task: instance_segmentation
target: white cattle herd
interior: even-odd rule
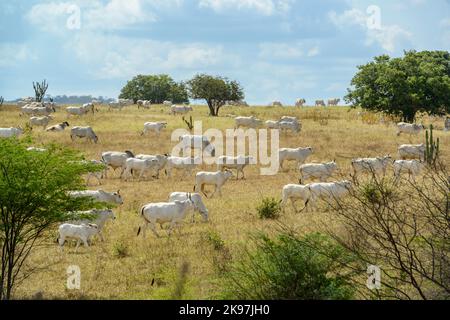
[[[139,211],[143,223],[138,230],[138,235],[149,227],[157,237],[156,224],[170,223],[168,234],[181,223],[191,211],[193,223],[197,211],[206,222],[209,218],[209,212],[202,198],[201,192],[207,198],[222,194],[222,188],[233,175],[232,170],[236,170],[235,179],[245,179],[244,168],[257,163],[255,158],[243,155],[235,157],[219,155],[216,160],[216,171],[200,171],[195,174],[193,190],[172,192],[168,197],[166,202],[154,202],[143,205]],[[307,159],[313,154],[313,148],[309,146],[294,148],[279,148],[278,153],[280,168],[284,170],[284,163],[288,161],[294,162],[299,174],[299,184],[288,184],[283,187],[281,204],[284,211],[289,199],[296,213],[295,201],[301,200],[306,210],[316,207],[318,200],[332,201],[346,196],[352,190],[352,182],[345,180],[331,182],[327,181],[339,171],[336,161],[319,163],[315,162],[307,163]],[[142,154],[136,155],[131,151],[106,151],[101,153],[101,160],[84,161],[99,165],[99,172],[92,172],[87,175],[87,185],[92,177],[97,178],[99,185],[106,178],[109,168],[120,169],[119,177],[125,181],[147,179],[150,172],[153,179],[159,179],[162,169],[170,179],[174,169],[181,172],[180,178],[190,177],[200,164],[200,158],[174,156],[166,154]],[[385,175],[389,166],[392,164],[395,182],[403,173],[414,179],[425,169],[424,161],[425,144],[403,144],[398,147],[399,160],[394,160],[389,155],[371,158],[355,158],[350,161],[352,172],[350,176],[355,183],[361,175]],[[87,247],[93,237],[97,235],[104,241],[102,231],[107,221],[117,219],[112,209],[94,209],[88,211],[72,213],[74,218],[60,225],[58,241],[61,251],[66,239],[75,239],[77,243],[76,248],[82,243]],[[60,132],[70,125],[67,121],[49,126],[54,117],[50,114],[56,112],[54,103],[39,103],[28,101],[21,108],[21,115],[31,115],[28,123],[31,128],[40,127],[47,132]],[[235,128],[250,128],[255,129],[263,127],[299,134],[303,125],[297,117],[284,116],[277,120],[264,121],[253,116],[234,116]],[[122,205],[124,201],[119,191],[115,192],[107,192],[102,190],[69,191],[69,197],[86,197],[95,202],[108,203],[114,205]],[[206,136],[185,134],[178,138],[184,152],[199,149],[208,153],[211,157],[215,157],[215,147]],[[96,143],[100,140],[91,126],[73,126],[70,131],[71,140],[82,138]],[[93,103],[87,103],[80,107],[65,107],[67,117],[74,116],[79,117],[94,113],[96,109]],[[153,133],[157,136],[168,126],[166,120],[156,122],[145,122],[141,136]],[[423,125],[400,122],[397,126],[397,136],[402,134],[416,135],[424,129]],[[170,115],[185,114],[193,110],[191,106],[175,105],[170,101],[164,101],[164,106],[170,106]],[[25,132],[21,127],[0,128],[0,138],[18,137]],[[131,100],[119,99],[118,102],[110,103],[108,108],[119,110],[135,102]],[[151,107],[151,100],[137,100],[137,107],[147,109]],[[327,100],[327,106],[337,106],[341,99],[336,98]],[[46,148],[28,147],[29,151],[47,152]],[[302,107],[307,101],[301,98],[296,100],[295,106]],[[209,196],[205,190],[206,185],[214,186],[214,190]],[[325,100],[316,100],[315,106],[326,106]],[[270,106],[282,106],[281,102],[273,101]],[[82,216],[89,216],[89,218],[76,218]]]

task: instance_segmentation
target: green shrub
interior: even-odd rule
[[[123,242],[117,242],[114,246],[114,256],[116,256],[118,258],[124,258],[129,256],[129,249],[127,245]]]
[[[256,208],[259,216],[262,219],[275,219],[279,217],[281,211],[281,207],[280,202],[276,200],[273,198],[264,198],[259,206]]]
[[[310,300],[333,299],[351,299],[354,295],[355,290],[351,283],[350,273],[344,274],[349,270],[344,271],[340,263],[353,261],[342,248],[323,235],[317,234],[310,234],[300,238],[290,234],[282,233],[273,240],[266,235],[260,235],[253,238],[254,250],[247,249],[241,260],[233,265],[225,283],[224,298],[229,299],[240,299],[249,300],[260,299],[264,300],[279,299],[306,299]]]

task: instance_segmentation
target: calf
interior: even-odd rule
[[[301,185],[295,184],[288,184],[283,187],[282,192],[282,199],[281,204],[284,212],[288,199],[289,201],[290,199],[295,212],[299,212],[298,211],[295,205],[295,201],[301,198],[306,208],[306,204],[310,197],[310,191],[308,187],[308,186]]]
[[[218,171],[222,171],[225,169],[236,169],[236,180],[238,180],[239,172],[243,173],[242,174],[242,179],[245,179],[244,171],[243,170],[247,165],[251,164],[255,164],[255,161],[253,157],[249,156],[240,156],[234,157],[224,156],[220,156],[217,160],[217,169]]]
[[[84,242],[83,243],[85,247],[89,247],[89,242],[92,237],[98,233],[98,229],[97,225],[93,224],[83,224],[79,225],[73,224],[65,223],[59,226],[59,236],[58,241],[61,249],[61,251],[63,247],[65,242],[68,238],[76,239],[77,243],[75,251],[78,249],[80,242]]]
[[[31,127],[36,126],[42,126],[43,128],[43,130],[45,130],[47,126],[52,119],[52,117],[50,116],[44,116],[40,117],[31,117],[29,121],[29,123]]]
[[[253,116],[248,117],[244,117],[240,116],[241,117],[235,117],[235,129],[242,127],[253,128],[257,128],[261,126],[262,125],[262,121],[258,119]]]
[[[142,134],[141,132],[141,136],[146,134],[150,131],[152,131],[159,135],[161,130],[167,127],[167,122],[147,122],[145,123],[144,124],[144,128]]]
[[[78,225],[87,224],[91,223],[96,225],[98,229],[97,233],[100,237],[102,241],[104,241],[104,237],[102,232],[103,228],[108,220],[115,220],[116,217],[113,211],[109,209],[103,209],[101,210],[97,209],[93,209],[93,210],[78,212],[74,215],[79,216],[88,216],[89,218],[84,219],[80,220],[76,220],[68,221],[67,223]]]
[[[325,163],[314,163],[304,164],[299,166],[300,176],[299,183],[301,184],[307,179],[311,178],[318,179],[322,182],[327,180],[337,169],[338,167],[335,161],[331,162]]]
[[[304,148],[298,147],[300,148],[280,148],[279,151],[279,156],[280,168],[283,169],[283,165],[284,161],[296,161],[297,166],[304,163],[308,156],[309,157],[313,152],[313,151],[312,147],[308,147]]]
[[[210,197],[213,197],[218,191],[220,196],[222,196],[221,189],[227,180],[233,175],[231,171],[227,169],[224,171],[210,172],[206,172],[202,171],[197,173],[195,178],[195,182],[194,191],[199,190],[207,197],[208,197],[204,190],[205,185],[214,185],[216,190],[212,193]]]

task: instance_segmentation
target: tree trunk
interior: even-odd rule
[[[210,116],[217,116],[218,112],[218,108],[216,111],[216,107],[215,109],[213,102],[211,100],[207,100],[207,102],[210,112]]]
[[[414,108],[412,109],[404,110],[403,113],[403,121],[409,123],[414,123],[415,117],[416,112]]]

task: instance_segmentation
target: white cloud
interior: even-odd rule
[[[385,25],[381,22],[379,27],[368,27],[368,15],[361,10],[353,8],[353,9],[344,11],[341,15],[333,11],[329,13],[329,18],[337,27],[342,28],[350,26],[357,26],[366,31],[366,44],[370,45],[377,42],[381,47],[387,51],[392,52],[396,50],[398,42],[404,39],[410,39],[412,35],[411,33],[403,29],[397,25]]]
[[[0,68],[5,68],[15,66],[20,63],[29,60],[35,60],[38,58],[26,44],[4,43],[0,43]]]
[[[259,45],[260,49],[259,57],[264,58],[289,59],[301,58],[306,56],[311,57],[315,56],[319,54],[319,47],[315,46],[310,48],[306,48],[306,45],[300,42],[292,43],[264,42]]]
[[[268,16],[272,15],[276,13],[282,13],[287,12],[291,7],[291,3],[295,0],[199,0],[199,7],[210,8],[216,12],[222,12],[226,10],[234,9],[241,10],[254,10],[260,14]]]

